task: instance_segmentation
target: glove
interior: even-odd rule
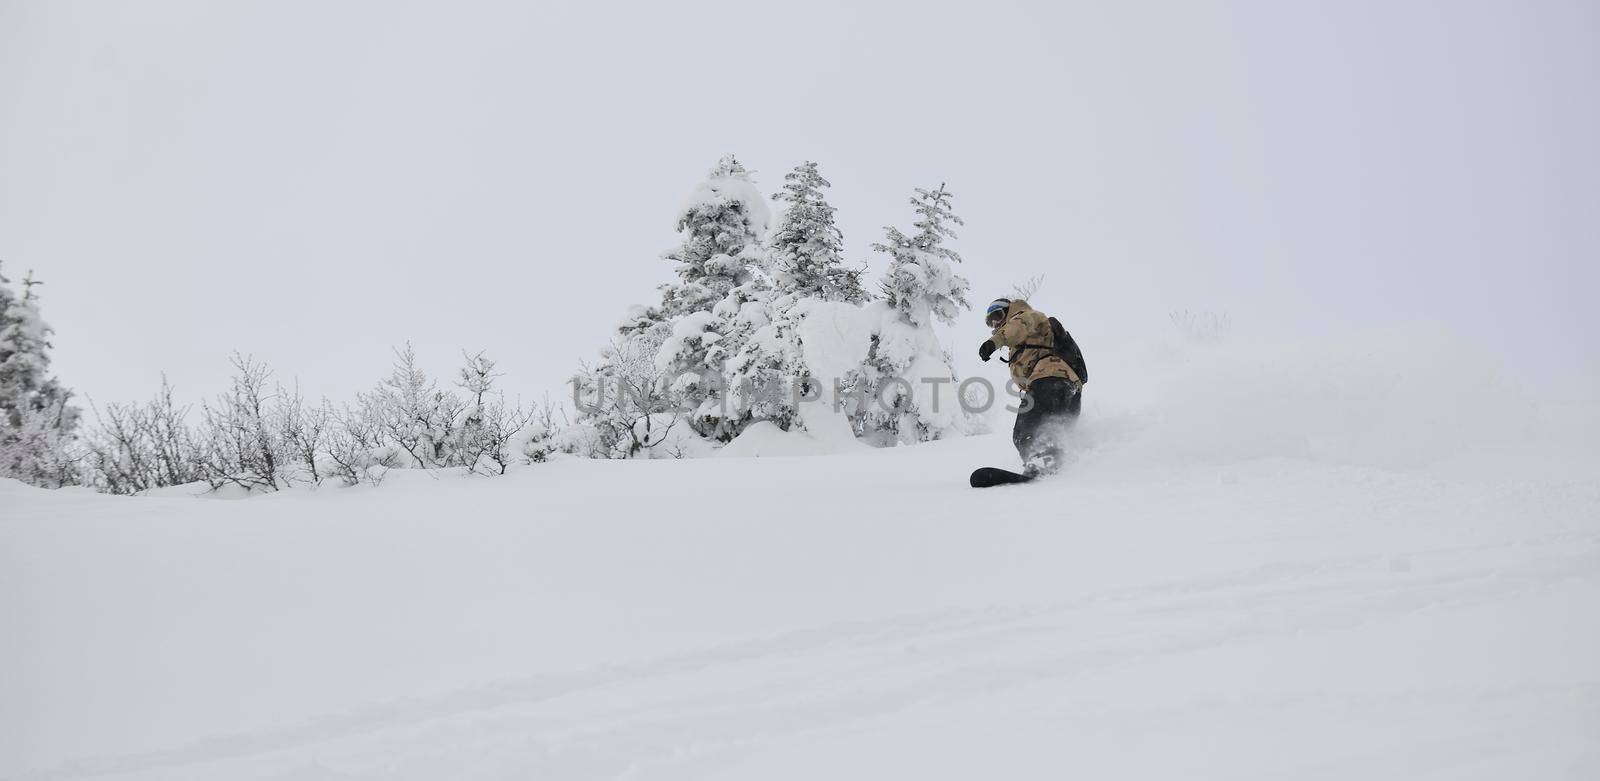
[[[981,360],[986,362],[990,360],[992,354],[996,351],[997,347],[993,340],[987,340],[979,347],[979,356]]]

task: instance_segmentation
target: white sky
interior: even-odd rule
[[[222,387],[233,347],[263,357],[310,392],[345,398],[386,372],[390,346],[411,339],[430,368],[451,372],[465,346],[500,359],[510,392],[557,394],[579,359],[592,356],[628,304],[648,302],[670,272],[674,209],[722,152],[737,152],[770,194],[793,164],[814,158],[831,181],[852,262],[862,260],[884,224],[910,225],[909,190],[947,180],[968,223],[957,244],[978,305],[1034,273],[1049,276],[1037,303],[1066,321],[1093,363],[1096,346],[1165,328],[1173,309],[1228,312],[1239,330],[1312,334],[1433,321],[1485,346],[1538,397],[1589,397],[1600,376],[1600,262],[1598,5],[1589,2],[897,3],[85,3],[0,1],[0,257],[13,280],[36,268],[62,380],[102,402],[149,395],[164,369],[187,400]],[[968,356],[986,333],[977,314],[949,335],[964,373],[999,371]]]

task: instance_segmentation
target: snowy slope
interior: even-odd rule
[[[227,779],[1406,778],[1596,778],[1600,772],[1600,433],[1593,405],[1528,406],[1468,349],[1432,335],[1377,334],[1312,344],[1152,345],[1090,357],[1094,377],[1071,471],[1050,483],[974,492],[963,484],[972,466],[1013,462],[1004,435],[827,455],[636,462],[552,461],[493,479],[402,472],[380,487],[293,492],[241,501],[110,497],[0,485],[0,778]]]

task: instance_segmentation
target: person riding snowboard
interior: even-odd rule
[[[1030,476],[1053,473],[1060,468],[1062,436],[1081,411],[1082,389],[1088,375],[1079,348],[1058,321],[1031,307],[1026,301],[1001,298],[988,304],[985,319],[994,332],[979,348],[979,357],[986,363],[999,347],[1010,347],[1009,367],[1012,378],[1023,394],[1013,431],[1013,442],[1024,462],[1024,472]]]

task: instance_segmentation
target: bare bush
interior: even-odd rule
[[[682,420],[680,406],[681,394],[667,383],[667,374],[655,365],[653,351],[634,342],[613,341],[604,364],[594,369],[585,366],[575,378],[575,398],[585,398],[582,421],[592,426],[596,433],[594,457],[621,458],[634,457],[665,442],[673,428]]]
[[[501,395],[491,401],[481,409],[477,425],[470,439],[466,440],[463,460],[474,471],[482,471],[486,473],[503,474],[513,459],[511,444],[518,434],[528,427],[534,416],[532,411],[523,407],[520,402],[508,404]]]
[[[1218,342],[1224,340],[1231,332],[1232,323],[1228,315],[1209,312],[1191,312],[1187,310],[1179,310],[1169,314],[1169,318],[1180,334],[1190,341],[1199,342]]]
[[[570,420],[564,407],[555,404],[547,394],[538,405],[529,411],[530,415],[528,426],[531,430],[529,435],[524,440],[522,451],[529,463],[543,463],[560,448],[556,436],[557,432],[570,426]]]
[[[493,391],[494,381],[502,375],[494,371],[496,363],[481,352],[473,355],[463,352],[466,363],[459,371],[457,385],[467,393],[466,406],[455,427],[454,437],[456,461],[471,471],[489,474],[503,474],[514,458],[513,441],[534,421],[535,411],[524,407],[520,401],[508,404],[503,393]]]
[[[117,494],[137,494],[154,488],[192,483],[203,479],[198,444],[187,422],[190,407],[174,404],[171,386],[163,375],[161,389],[153,399],[142,404],[109,403],[103,412],[91,404],[97,423],[84,439],[85,456],[84,461],[88,482],[102,492]]]
[[[398,460],[384,450],[380,440],[378,423],[361,411],[347,407],[337,413],[329,412],[334,417],[326,439],[325,450],[330,466],[330,476],[337,477],[347,485],[353,486],[364,482],[374,485],[380,485],[388,470],[396,467]]]
[[[320,455],[325,449],[336,419],[329,402],[325,399],[318,405],[308,409],[304,404],[297,382],[292,391],[285,390],[281,385],[277,390],[277,402],[273,410],[273,418],[282,446],[304,478],[318,486],[327,475],[319,467]]]
[[[200,443],[200,465],[206,481],[215,489],[227,485],[236,485],[248,491],[263,490],[277,491],[288,483],[284,468],[289,460],[289,451],[269,409],[277,397],[268,393],[266,384],[271,375],[270,368],[248,356],[235,353],[231,360],[236,372],[229,389],[212,402],[203,404],[203,418],[198,439]]]
[[[547,398],[543,407],[525,407],[494,388],[495,363],[481,353],[467,357],[457,382],[466,397],[440,390],[417,365],[410,344],[396,354],[393,371],[373,391],[359,394],[356,404],[336,407],[326,399],[307,405],[298,386],[269,385],[273,371],[252,357],[234,353],[231,360],[235,371],[229,390],[202,404],[198,422],[189,424],[190,406],[178,406],[165,379],[156,398],[141,404],[115,404],[93,409],[98,423],[84,440],[81,465],[66,465],[104,493],[134,494],[165,486],[205,481],[213,490],[231,485],[251,492],[280,490],[300,481],[316,485],[331,478],[348,485],[380,484],[391,469],[459,466],[478,474],[503,474],[515,460],[541,460],[555,449],[555,431],[568,423]]]
[[[1012,299],[1031,300],[1043,286],[1045,279],[1045,275],[1035,275],[1012,287]]]

